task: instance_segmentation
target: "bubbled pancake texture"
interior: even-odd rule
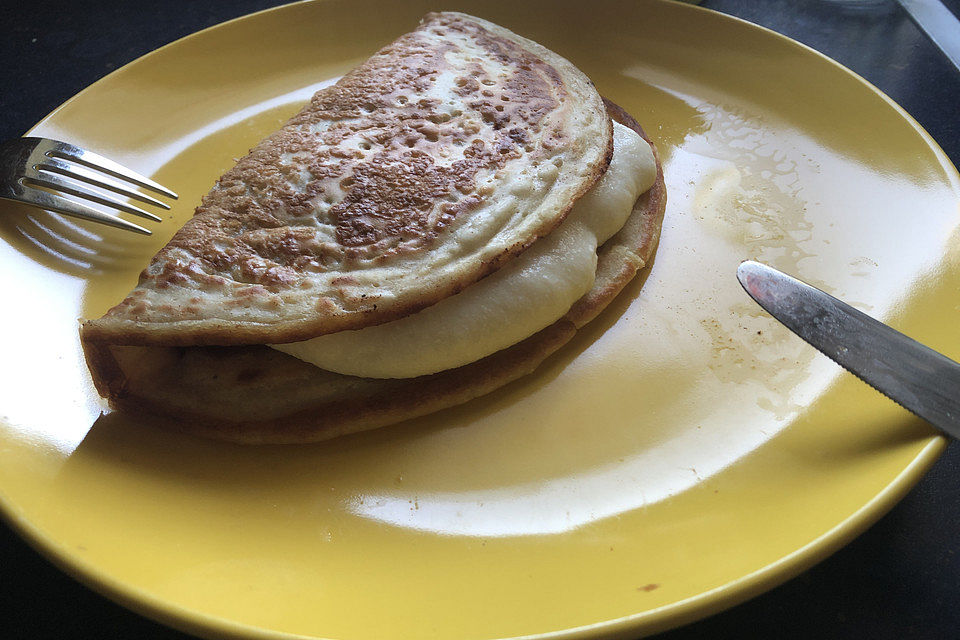
[[[231,168],[204,199],[194,216],[152,260],[132,293],[103,317],[83,325],[84,339],[117,344],[250,344],[302,340],[326,333],[378,324],[407,315],[453,294],[492,271],[558,225],[578,197],[587,191],[604,171],[612,153],[611,126],[600,97],[588,79],[565,59],[496,25],[459,13],[428,14],[418,29],[397,39],[331,87],[319,91],[303,110]]]

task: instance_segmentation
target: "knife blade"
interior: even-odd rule
[[[954,438],[960,438],[960,364],[861,312],[827,293],[759,262],[745,261],[738,266],[737,276],[745,291],[771,315],[804,340],[868,384],[902,406]]]

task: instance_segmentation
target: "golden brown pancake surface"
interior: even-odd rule
[[[458,291],[496,269],[558,225],[574,203],[603,173],[612,153],[610,121],[592,83],[566,60],[537,44],[490,23],[461,14],[429,14],[418,29],[397,39],[334,85],[318,92],[304,109],[276,133],[264,140],[219,180],[192,217],[144,270],[137,288],[102,318],[83,324],[84,342],[130,345],[225,345],[287,342],[382,323],[413,313]]]

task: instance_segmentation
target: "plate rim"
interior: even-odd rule
[[[935,432],[929,436],[919,453],[878,493],[831,528],[809,542],[761,568],[691,597],[638,613],[590,624],[549,632],[507,637],[500,640],[594,640],[600,638],[624,637],[627,633],[655,634],[709,617],[768,591],[798,575],[841,549],[889,512],[922,478],[946,449],[949,439]],[[86,587],[133,612],[174,629],[207,638],[227,638],[265,640],[332,640],[325,637],[289,633],[250,625],[182,606],[151,594],[127,582],[103,575],[93,562],[85,562],[24,516],[4,491],[0,488],[0,517],[34,550],[56,567]],[[907,122],[934,153],[955,188],[960,192],[960,172],[938,143],[915,118],[888,95],[858,73],[812,47],[771,29],[741,18],[679,0],[641,0],[647,4],[669,6],[671,10],[697,12],[718,20],[739,24],[740,28],[757,30],[785,45],[800,49],[805,55],[811,54],[854,79]],[[306,4],[324,4],[330,0],[297,0],[231,18],[177,38],[124,64],[78,91],[41,118],[22,135],[28,136],[75,101],[129,67],[181,43],[240,21],[257,19],[264,14],[289,10]]]

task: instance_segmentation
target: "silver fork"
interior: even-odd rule
[[[154,181],[100,155],[70,144],[46,138],[25,137],[0,143],[0,198],[25,203],[47,210],[147,235],[152,233],[147,229],[87,205],[80,201],[90,202],[159,222],[161,217],[108,195],[86,188],[81,182],[137,201],[164,209],[171,208],[166,203],[128,187],[132,184],[174,199],[178,198],[177,194]],[[63,197],[60,193],[69,195],[78,200]]]

